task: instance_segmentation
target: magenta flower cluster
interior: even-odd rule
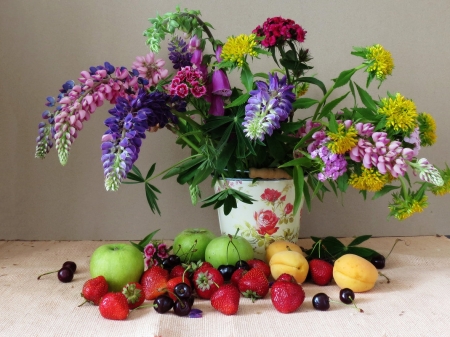
[[[176,95],[181,98],[185,98],[191,93],[195,98],[199,98],[206,94],[205,80],[201,71],[193,67],[188,66],[186,67],[182,67],[177,73],[172,80],[169,86],[169,92],[172,97]]]
[[[168,253],[170,250],[165,243],[159,242],[150,242],[144,249],[144,259],[146,267],[149,268],[153,266],[159,265],[163,259],[167,258],[169,255]]]
[[[300,25],[296,24],[293,20],[289,19],[285,19],[281,17],[273,17],[267,19],[263,24],[263,26],[258,26],[252,31],[258,36],[263,36],[264,38],[260,43],[265,47],[273,47],[279,45],[283,45],[287,41],[293,41],[304,42],[306,33],[307,33]]]

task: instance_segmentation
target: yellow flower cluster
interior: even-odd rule
[[[408,218],[414,214],[414,213],[418,213],[423,212],[424,209],[428,206],[427,197],[428,196],[423,196],[420,201],[413,199],[409,201],[405,201],[402,205],[392,205],[392,203],[389,207],[395,218],[399,220],[403,220]]]
[[[429,146],[433,145],[436,141],[436,125],[435,121],[431,115],[427,113],[423,112],[418,115],[418,119],[420,135],[421,143],[422,146]]]
[[[377,170],[373,168],[369,169],[363,167],[361,175],[357,175],[356,173],[352,173],[349,180],[349,184],[353,187],[357,189],[370,191],[375,192],[379,191],[383,188],[385,184],[389,182],[391,179],[388,174],[382,174]]]
[[[374,73],[377,78],[381,81],[385,80],[387,75],[391,75],[394,68],[394,62],[391,53],[385,49],[379,44],[377,44],[367,48],[366,59],[373,62],[367,69],[368,72]]]
[[[346,129],[344,124],[340,124],[338,127],[338,132],[336,133],[331,132],[327,132],[327,136],[330,138],[330,142],[327,143],[327,146],[330,151],[336,154],[343,154],[353,148],[357,144],[358,140],[358,135],[356,130],[353,125]]]
[[[221,55],[222,59],[226,61],[236,62],[241,68],[245,60],[246,55],[257,56],[257,53],[254,49],[257,44],[255,41],[256,34],[252,34],[248,35],[242,34],[236,37],[229,37],[226,43],[224,44]]]
[[[378,111],[380,113],[386,115],[386,127],[394,129],[396,131],[402,131],[406,133],[412,132],[417,125],[418,114],[416,110],[416,106],[414,102],[397,93],[394,99],[389,97],[390,98],[384,98],[381,100],[382,106]]]

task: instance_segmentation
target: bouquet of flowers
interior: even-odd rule
[[[43,112],[37,140],[36,157],[43,159],[55,143],[61,165],[66,165],[71,147],[86,121],[106,101],[113,104],[105,121],[106,130],[101,140],[101,160],[104,172],[106,190],[116,191],[122,183],[144,183],[147,201],[153,212],[159,212],[157,201],[158,188],[153,185],[152,179],[176,177],[178,183],[188,185],[193,204],[201,198],[199,183],[211,179],[213,184],[219,179],[230,177],[275,178],[279,176],[293,178],[296,195],[293,212],[297,213],[303,199],[310,210],[312,197],[322,198],[326,192],[345,193],[349,186],[357,188],[365,199],[369,191],[377,198],[392,192],[393,200],[389,205],[390,215],[401,220],[427,207],[427,191],[440,195],[450,192],[450,168],[438,169],[419,155],[420,148],[434,144],[436,125],[430,113],[418,112],[414,101],[398,93],[387,93],[382,99],[375,99],[362,87],[351,79],[358,70],[367,72],[366,89],[374,81],[381,83],[393,72],[394,64],[391,54],[379,44],[355,48],[350,54],[363,59],[355,67],[338,73],[329,89],[315,76],[306,76],[312,68],[310,52],[302,46],[308,32],[292,20],[276,17],[270,18],[247,34],[229,37],[225,42],[215,39],[211,32],[211,24],[202,20],[200,11],[176,8],[176,11],[149,19],[151,25],[144,33],[150,53],[137,57],[131,68],[115,67],[108,62],[82,71],[77,83],[70,81],[64,83],[57,98],[47,97],[47,106],[54,108]],[[143,140],[149,133],[162,132],[162,128],[174,133],[176,143],[191,150],[188,156],[156,175],[154,163],[145,175],[135,166]],[[230,186],[203,200],[203,206],[223,207],[228,214],[236,205],[236,199],[251,204],[251,197]],[[263,57],[272,57],[275,68],[266,73],[253,73],[250,62]],[[161,41],[169,38],[169,62],[157,57]],[[230,85],[228,74],[238,71],[241,83],[235,87]],[[308,89],[311,84],[321,89],[322,97],[308,97]],[[419,178],[412,184],[408,171]],[[336,89],[344,92],[333,99]]]

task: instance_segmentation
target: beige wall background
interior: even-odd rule
[[[82,131],[73,146],[67,167],[60,166],[54,148],[44,161],[34,159],[35,141],[40,115],[46,108],[44,104],[46,96],[56,96],[61,85],[68,79],[76,79],[80,71],[107,61],[116,66],[130,66],[137,55],[143,55],[148,52],[142,32],[148,27],[148,18],[174,9],[176,5],[201,10],[203,19],[213,24],[215,37],[224,41],[227,36],[249,32],[268,17],[279,16],[293,19],[308,31],[304,46],[311,51],[315,68],[312,72],[327,84],[343,70],[359,64],[360,60],[350,55],[352,46],[365,46],[380,43],[392,52],[396,65],[393,76],[382,85],[378,95],[385,96],[387,91],[398,92],[414,100],[419,110],[432,113],[437,122],[438,143],[434,147],[423,149],[420,155],[442,167],[450,160],[450,119],[448,114],[450,55],[450,4],[447,0],[375,1],[348,0],[230,1],[82,0],[1,0],[0,5],[0,112],[1,116],[0,179],[0,239],[54,240],[105,239],[140,239],[151,231],[160,228],[159,238],[172,238],[182,229],[199,226],[208,228],[219,234],[218,222],[215,210],[191,206],[186,186],[179,186],[175,180],[155,181],[155,185],[164,193],[160,197],[161,217],[152,213],[147,205],[143,188],[139,185],[125,185],[117,192],[105,192],[103,185],[103,174],[100,159],[100,141],[109,106],[100,107]],[[312,213],[303,212],[301,236],[348,236],[364,234],[401,236],[407,235],[450,234],[450,197],[429,197],[430,207],[421,214],[402,222],[387,218],[389,195],[374,201],[363,201],[356,191],[349,191],[341,201],[329,193],[324,204],[315,199]],[[159,171],[183,158],[183,152],[174,144],[175,138],[168,132],[163,130],[146,138],[137,164],[144,172],[155,161]],[[258,61],[254,69],[267,72],[274,66],[270,59]],[[211,186],[204,184],[204,197],[212,193]],[[309,97],[319,97],[319,91],[312,89]],[[164,51],[159,56],[165,58],[168,52]],[[359,82],[365,84],[362,75]]]

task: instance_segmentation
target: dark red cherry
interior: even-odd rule
[[[327,295],[324,293],[317,293],[312,299],[312,303],[314,308],[317,310],[325,311],[329,309],[330,307],[330,301],[328,295]]]
[[[385,257],[383,255],[379,254],[378,255],[374,255],[371,259],[371,263],[378,269],[383,269],[385,266]]]
[[[58,278],[61,282],[66,283],[71,282],[73,278],[74,275],[73,270],[67,267],[62,267],[58,272]]]
[[[355,296],[354,291],[348,288],[344,288],[340,290],[339,297],[340,301],[346,304],[352,304],[355,299]]]

